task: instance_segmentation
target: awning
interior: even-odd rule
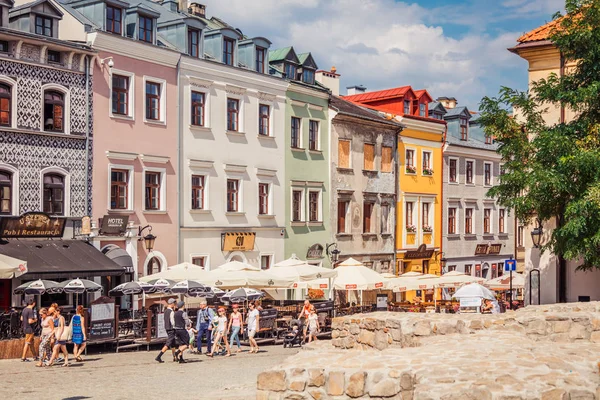
[[[120,266],[124,268],[127,273],[132,273],[134,270],[133,265],[133,261],[131,257],[124,249],[120,248],[113,248],[104,253],[106,257],[107,257]]]
[[[126,272],[124,268],[113,261],[87,242],[79,240],[26,240],[13,240],[0,242],[0,253],[18,259],[26,261],[28,272],[21,277],[25,279],[56,278],[70,278],[115,275],[120,275]]]

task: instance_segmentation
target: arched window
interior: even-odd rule
[[[11,87],[8,85],[0,83],[0,126],[11,126]]]
[[[43,180],[43,211],[51,215],[64,215],[65,187],[65,181],[64,176],[56,174],[45,174]]]
[[[161,272],[161,262],[159,258],[157,257],[152,257],[149,261],[147,265],[147,275],[150,275]]]
[[[12,213],[13,188],[12,184],[13,174],[7,171],[0,170],[0,214],[7,215],[13,214]]]
[[[44,94],[44,130],[49,131],[64,132],[64,108],[65,106],[64,97],[62,93],[55,91],[46,91]]]

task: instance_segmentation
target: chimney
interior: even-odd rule
[[[330,71],[320,70],[316,72],[315,80],[320,83],[324,86],[331,90],[333,95],[339,96],[340,86],[340,80],[339,82],[340,75],[338,74],[335,66],[333,66]]]
[[[446,109],[452,109],[456,107],[458,102],[456,98],[452,97],[439,97],[436,101],[441,103]]]
[[[202,4],[193,2],[194,3],[191,3],[188,9],[188,12],[193,15],[204,18],[206,18],[206,6]]]
[[[361,85],[357,85],[353,86],[347,87],[347,95],[353,95],[362,94],[366,92],[367,88]]]
[[[186,9],[180,7],[180,3],[178,1],[174,0],[166,0],[161,3],[162,5],[171,11],[176,12],[180,11],[178,10],[181,9]],[[181,2],[186,1],[184,0],[178,0]]]

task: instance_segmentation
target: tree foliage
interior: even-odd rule
[[[504,173],[500,178],[500,183],[489,191],[489,195],[497,199],[500,204],[512,210],[517,218],[527,224],[533,217],[545,221],[556,221],[556,226],[543,248],[571,260],[581,260],[580,269],[600,268],[600,0],[566,0],[565,15],[557,14],[550,38],[568,65],[575,64],[563,74],[553,74],[531,84],[529,91],[525,92],[503,87],[497,97],[483,97],[481,104],[481,123],[488,135],[494,136],[499,143],[499,152],[504,162]],[[562,107],[577,115],[569,121],[550,121],[545,118],[550,107]]]

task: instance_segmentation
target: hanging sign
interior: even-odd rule
[[[45,213],[37,212],[31,212],[15,217],[4,217],[0,218],[0,237],[5,238],[39,238],[54,237],[58,238],[63,237],[66,222],[66,218],[62,217],[52,217]]]
[[[476,257],[478,255],[487,255],[488,253],[488,249],[489,245],[485,244],[478,244],[476,247],[475,253]]]
[[[404,259],[428,259],[432,257],[434,252],[434,249],[428,250],[425,244],[423,244],[418,247],[416,251],[407,251],[404,256]]]
[[[254,246],[256,233],[252,232],[229,232],[222,234],[222,251],[250,251],[254,250]]]
[[[100,230],[100,234],[105,235],[119,235],[124,234],[128,223],[129,216],[118,216],[106,215],[102,218],[102,222]]]
[[[488,254],[493,254],[495,255],[500,254],[502,246],[502,244],[491,244],[489,247]]]
[[[314,244],[308,249],[307,254],[307,259],[319,259],[323,258],[323,251],[324,249],[322,245],[318,244]]]
[[[91,233],[91,218],[88,216],[84,216],[83,218],[82,216],[81,224],[80,235],[90,235]]]

